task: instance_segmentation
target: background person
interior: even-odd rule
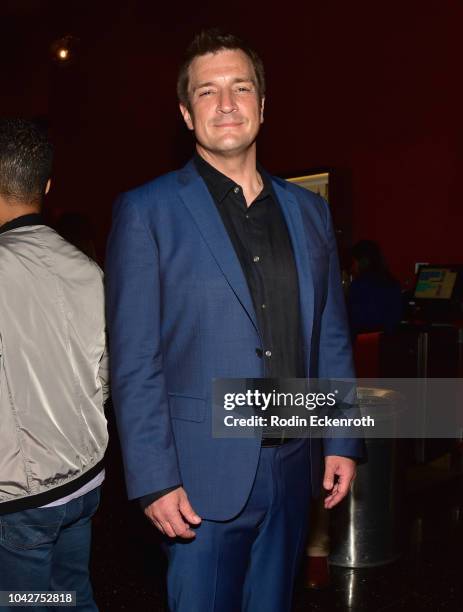
[[[107,430],[103,406],[107,391],[108,370],[105,348],[104,290],[101,271],[94,262],[44,224],[40,214],[43,198],[50,185],[52,149],[45,136],[33,123],[18,119],[1,119],[0,124],[0,500],[0,591],[76,591],[78,611],[96,611],[88,571],[92,517],[97,508],[104,474],[102,461],[107,444]]]
[[[389,333],[395,330],[400,323],[402,316],[402,297],[400,284],[393,276],[387,267],[379,245],[375,242],[370,240],[361,240],[355,244],[352,250],[352,273],[353,279],[348,290],[348,312],[353,335],[364,332],[384,331]]]

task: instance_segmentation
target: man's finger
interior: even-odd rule
[[[337,483],[336,482],[330,491],[330,493],[326,495],[325,500],[329,500],[333,498],[337,493],[338,489]]]
[[[150,517],[148,517],[153,524],[160,532],[164,534],[165,533],[161,523],[154,518]]]
[[[345,478],[339,478],[335,484],[330,495],[325,498],[325,502],[324,504],[325,508],[332,508],[345,498],[350,488],[350,480],[344,477]]]
[[[337,483],[336,483],[331,491],[331,492],[325,499],[325,508],[330,508],[336,505],[339,493],[338,492],[338,487]]]
[[[336,505],[338,501],[337,498],[337,494],[335,494],[327,497],[324,502],[324,506],[326,509],[330,509]]]
[[[169,521],[164,521],[160,523],[165,534],[166,535],[170,538],[174,538],[178,535],[175,532]]]
[[[197,525],[201,523],[201,518],[193,509],[186,495],[180,500],[179,509],[181,513],[186,520],[190,524]]]
[[[164,531],[160,522],[155,516],[149,506],[143,510],[145,515],[152,524],[162,533],[164,533]]]
[[[191,529],[189,524],[182,520],[182,516],[178,510],[176,513],[171,515],[168,520],[177,537],[188,539],[194,538],[196,536],[195,532]]]
[[[333,488],[334,484],[334,478],[335,472],[334,468],[330,465],[327,465],[325,469],[323,484],[324,489],[329,491]]]
[[[338,487],[338,493],[341,497],[341,499],[345,497],[349,491],[349,485],[350,481],[345,477],[340,477],[337,483]]]

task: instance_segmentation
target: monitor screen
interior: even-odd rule
[[[451,267],[429,266],[424,266],[419,269],[417,281],[415,289],[414,297],[418,299],[443,299],[441,300],[451,299],[457,279],[457,271]]]

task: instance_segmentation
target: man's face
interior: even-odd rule
[[[196,57],[189,68],[189,109],[180,103],[181,111],[188,128],[194,131],[199,147],[212,153],[227,156],[233,156],[244,151],[253,145],[262,122],[264,101],[259,99],[255,72],[251,62],[244,52],[237,50],[224,50],[213,54]]]

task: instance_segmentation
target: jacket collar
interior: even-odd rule
[[[193,159],[195,169],[204,180],[215,201],[219,204],[221,204],[230,191],[236,187],[242,187],[231,179],[215,168],[199,155],[199,153],[195,152]],[[256,200],[260,200],[271,193],[271,178],[258,163],[256,167],[262,178],[263,186],[261,192],[257,195]]]
[[[42,225],[44,224],[42,216],[40,213],[31,213],[16,218],[0,226],[0,234],[21,227],[37,225]]]
[[[181,199],[192,216],[210,251],[235,294],[243,306],[257,331],[258,327],[254,308],[246,280],[234,249],[216,206],[203,180],[197,171],[194,160],[190,160],[179,173]],[[298,274],[301,318],[305,341],[309,346],[313,319],[314,302],[313,285],[306,232],[299,203],[294,194],[288,188],[286,182],[266,174],[266,178],[270,180],[286,221],[292,244]]]
[[[234,249],[216,206],[203,180],[197,171],[193,159],[180,172],[179,179],[181,184],[180,197],[192,216],[211,253],[225,277],[231,288],[249,316],[255,328],[259,332],[255,311],[245,277]]]

